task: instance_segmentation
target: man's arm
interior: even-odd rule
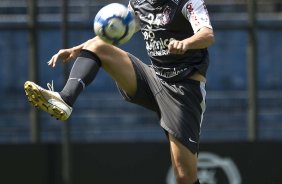
[[[213,30],[209,28],[205,27],[204,27],[197,32],[197,33],[190,37],[184,40],[183,41],[184,47],[184,51],[187,51],[189,49],[201,49],[209,47],[213,42],[214,44],[214,37]]]
[[[209,47],[214,41],[214,37],[213,30],[209,28],[205,27],[202,27],[197,33],[190,37],[180,41],[176,40],[173,40],[173,41],[169,43],[168,48],[170,53],[173,54],[184,54],[187,50],[192,49],[201,49]]]
[[[63,63],[66,63],[73,59],[77,57],[80,52],[83,48],[86,43],[92,41],[90,40],[95,39],[95,37],[79,45],[72,47],[73,48],[63,49],[59,50],[55,55],[53,55],[51,59],[47,62],[49,66],[55,67],[57,61],[62,60]]]
[[[188,49],[201,49],[206,48],[211,45],[214,41],[214,36],[212,27],[207,9],[205,4],[204,1],[198,0],[190,0],[183,6],[182,11],[183,16],[190,22],[190,23],[194,32],[194,35],[190,37],[183,40],[177,41],[178,40],[173,41],[168,45],[170,53],[175,54],[181,54],[185,53]]]

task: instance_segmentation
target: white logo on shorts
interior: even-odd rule
[[[192,139],[191,138],[190,136],[189,141],[193,143],[198,143]]]

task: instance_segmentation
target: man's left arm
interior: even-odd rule
[[[211,45],[214,41],[214,35],[209,16],[207,9],[203,0],[190,0],[183,6],[182,11],[182,13],[184,16],[190,23],[193,29],[194,33],[194,35],[190,37],[183,40],[175,40],[170,43],[168,47],[170,53],[175,54],[182,54],[186,52],[187,50],[192,49],[201,49],[206,48]]]
[[[192,49],[201,49],[209,47],[214,41],[214,37],[213,30],[209,28],[205,27],[203,27],[196,33],[194,35],[190,37],[180,41],[176,40],[171,41],[168,46],[169,52],[172,54],[184,54],[187,50]]]

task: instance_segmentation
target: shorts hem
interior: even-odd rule
[[[186,143],[188,142],[184,141],[183,137],[177,134],[172,130],[166,126],[164,122],[161,121],[160,124],[162,128],[170,134],[174,136],[181,144],[187,148],[194,154],[198,154],[199,150],[197,147],[198,147],[198,144],[199,143],[192,143],[194,144],[196,144],[197,145],[196,147],[192,145],[193,144],[191,143]]]

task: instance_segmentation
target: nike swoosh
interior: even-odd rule
[[[191,138],[190,136],[189,141],[193,143],[197,143],[197,142],[191,139]]]

